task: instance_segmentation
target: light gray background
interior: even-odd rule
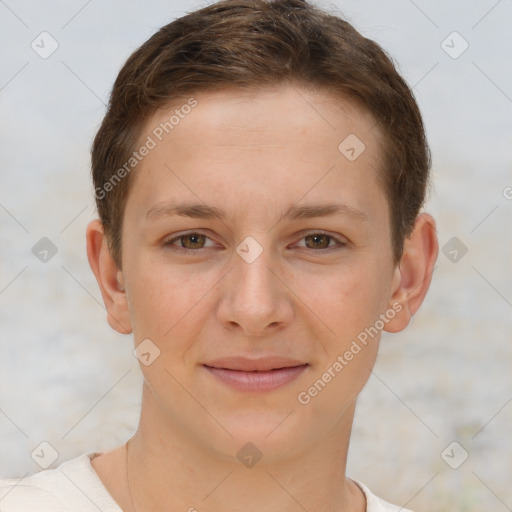
[[[441,248],[455,236],[468,250],[455,264],[441,251],[429,295],[406,332],[384,336],[376,369],[359,400],[349,458],[349,475],[365,482],[374,492],[392,502],[419,510],[512,511],[512,453],[511,310],[512,306],[511,259],[511,189],[512,79],[511,1],[340,1],[331,4],[318,0],[320,6],[336,5],[356,28],[388,49],[414,90],[423,113],[432,150],[435,188],[425,209],[436,217]],[[1,335],[0,356],[0,476],[21,476],[40,470],[30,454],[44,440],[54,446],[60,456],[50,467],[88,451],[110,449],[124,442],[137,428],[142,378],[130,336],[122,336],[109,329],[99,291],[86,259],[84,229],[95,213],[89,170],[89,147],[104,113],[108,94],[118,71],[130,53],[162,25],[204,4],[197,1],[38,1],[0,0],[0,195],[1,257],[0,280]],[[43,31],[48,31],[60,46],[48,59],[42,59],[29,45]],[[455,60],[440,45],[455,30],[470,44],[467,50]],[[31,248],[45,235],[58,247],[58,253],[45,264],[35,257]],[[454,466],[466,450],[470,457],[457,469],[452,469],[440,455],[453,440],[460,444],[447,458]],[[462,46],[452,35],[447,41],[454,53]]]

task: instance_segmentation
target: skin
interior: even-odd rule
[[[305,406],[298,401],[298,393],[309,389],[366,328],[374,325],[381,315],[398,304],[400,309],[383,327],[391,333],[404,329],[420,306],[428,289],[438,249],[434,219],[426,213],[419,215],[399,265],[393,263],[388,204],[379,177],[382,137],[372,116],[350,100],[322,91],[284,85],[252,92],[230,89],[194,95],[199,103],[143,160],[134,174],[126,206],[122,235],[122,269],[117,268],[108,250],[100,221],[92,221],[87,228],[88,258],[100,287],[111,327],[122,333],[133,333],[135,346],[148,337],[161,352],[149,366],[141,365],[144,382],[140,424],[129,445],[129,479],[136,510],[187,510],[243,512],[282,511],[363,511],[367,508],[362,490],[345,475],[347,452],[357,396],[367,381],[377,356],[380,332]],[[310,364],[297,379],[276,390],[258,393],[233,390],[207,372],[202,363],[237,354],[254,358],[278,354]],[[93,467],[123,510],[133,511],[126,484],[125,445],[92,459]],[[145,218],[147,211],[170,200],[204,203],[227,211],[224,220],[193,218],[162,213]],[[290,205],[322,204],[338,202],[362,213],[364,218],[344,213],[297,220],[279,219]],[[350,134],[356,134],[367,148],[355,161],[349,161],[337,147]],[[235,250],[250,235],[263,249],[258,258],[249,264]],[[249,469],[235,455],[249,441],[264,455],[259,462]],[[175,110],[175,105],[157,112],[147,124],[142,141]],[[199,228],[207,237],[173,239]],[[320,229],[333,238],[314,238]],[[180,247],[189,252],[177,253],[170,247]]]

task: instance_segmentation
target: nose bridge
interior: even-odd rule
[[[247,333],[259,333],[268,326],[288,321],[291,308],[287,301],[285,292],[286,288],[276,275],[277,258],[273,258],[273,253],[268,243],[259,243],[254,237],[247,237],[237,248],[233,258],[234,270],[228,274],[228,288],[223,295],[220,313],[222,322],[237,323]]]
[[[276,278],[269,268],[272,264],[271,259],[271,250],[267,248],[258,255],[254,257],[256,259],[244,259],[244,256],[239,255],[235,270],[235,274],[237,282],[235,288],[244,298],[253,300],[268,301],[274,294],[275,283],[274,282]],[[246,255],[250,255],[255,250],[251,248]]]

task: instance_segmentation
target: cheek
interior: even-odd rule
[[[304,276],[296,281],[296,287],[300,290],[299,295],[307,306],[315,313],[321,323],[325,325],[325,338],[334,349],[341,348],[349,341],[358,335],[361,330],[375,322],[385,302],[381,287],[378,282],[376,269],[362,261],[358,265],[345,265],[335,269],[331,269],[323,275],[310,276]]]
[[[130,289],[130,306],[136,340],[150,338],[161,344],[166,344],[165,340],[173,337],[173,333],[180,330],[185,323],[189,327],[192,318],[196,316],[201,310],[201,300],[207,290],[211,288],[213,283],[199,275],[191,275],[190,271],[174,268],[169,265],[158,265],[153,262],[138,264],[129,275],[133,284]]]
[[[377,356],[380,338],[380,330],[372,329],[382,312],[384,301],[373,272],[364,272],[354,267],[350,269],[345,268],[325,281],[317,280],[313,293],[309,287],[310,307],[318,317],[315,322],[323,354],[309,380],[301,390],[298,400],[300,404],[305,404],[307,413],[313,418],[323,418],[325,425],[330,425],[357,396],[368,380]],[[304,285],[311,284],[311,280],[305,280]]]

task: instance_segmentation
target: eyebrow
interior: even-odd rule
[[[223,221],[226,217],[226,213],[223,209],[202,203],[181,202],[173,201],[165,201],[167,202],[158,203],[147,211],[145,215],[146,219],[165,216],[181,216],[193,218],[208,219],[215,219]],[[293,220],[313,218],[333,215],[338,214],[343,215],[351,219],[361,221],[367,221],[368,217],[365,213],[350,206],[340,203],[326,203],[322,204],[291,205],[280,217],[279,222],[283,219]]]

